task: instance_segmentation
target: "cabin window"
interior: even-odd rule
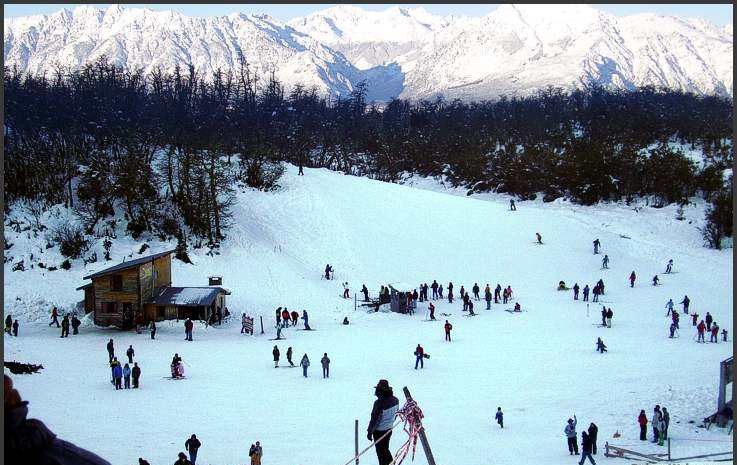
[[[157,306],[156,309],[156,317],[159,318],[164,318],[165,316],[165,307],[163,306]]]
[[[110,279],[111,280],[110,284],[111,290],[116,291],[122,291],[123,286],[122,285],[122,275],[112,275]]]
[[[115,302],[106,302],[103,304],[103,308],[105,312],[106,313],[117,313],[117,303]]]

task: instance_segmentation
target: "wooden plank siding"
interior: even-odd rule
[[[139,283],[138,270],[135,266],[134,268],[122,270],[120,272],[102,276],[92,279],[94,291],[95,311],[95,323],[102,325],[113,325],[121,327],[124,326],[123,315],[123,304],[128,303],[132,305],[133,314],[135,315],[139,307]],[[122,289],[118,291],[112,289],[112,277],[117,275],[122,277]],[[106,307],[108,302],[116,302],[116,308],[115,312],[109,313]]]

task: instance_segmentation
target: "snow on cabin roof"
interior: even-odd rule
[[[209,287],[163,287],[149,302],[158,305],[196,306],[207,306],[211,305],[220,293],[231,294],[226,288],[215,286]]]
[[[121,263],[83,277],[83,279],[90,279],[94,278],[125,269],[145,263],[175,252],[175,248],[171,250],[162,252],[142,257],[127,261]]]

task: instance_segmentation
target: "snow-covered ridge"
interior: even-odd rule
[[[52,69],[59,64],[75,70],[105,54],[118,65],[149,71],[158,66],[168,70],[191,63],[206,76],[216,69],[236,70],[241,55],[263,76],[273,70],[288,88],[300,83],[329,95],[346,95],[359,81],[368,80],[372,98],[384,100],[394,97],[421,98],[442,94],[467,99],[495,98],[502,94],[527,94],[549,86],[571,88],[593,83],[625,90],[650,85],[703,94],[732,96],[733,38],[731,25],[721,28],[704,20],[649,14],[618,17],[585,5],[503,5],[483,17],[440,17],[420,8],[391,7],[379,13],[344,4],[283,23],[266,15],[233,14],[220,17],[196,18],[173,12],[112,6],[105,10],[84,6],[51,14],[8,19],[5,23],[4,42],[6,65],[34,73]]]

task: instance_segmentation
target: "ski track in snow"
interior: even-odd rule
[[[693,441],[689,439],[729,440],[723,429],[706,431],[693,425],[715,410],[720,360],[732,355],[732,344],[695,344],[689,316],[682,316],[680,338],[667,339],[666,301],[688,294],[702,318],[708,310],[732,338],[732,252],[704,249],[697,228],[703,216],[703,204],[686,208],[687,221],[675,221],[675,207],[639,211],[618,204],[583,207],[561,202],[519,201],[516,212],[508,212],[508,197],[488,193],[467,198],[462,190],[444,189],[432,180],[414,180],[414,188],[309,168],[302,177],[289,165],[277,193],[242,192],[234,209],[236,224],[230,229],[220,255],[191,254],[196,267],[173,260],[173,285],[204,285],[208,275],[222,275],[234,320],[222,328],[195,326],[194,342],[184,342],[182,323],[160,323],[156,342],[144,334],[84,326],[80,335],[62,339],[46,323],[51,302],[68,307],[82,298],[81,276],[110,265],[100,261],[83,268],[79,260],[69,272],[11,271],[12,263],[5,264],[5,306],[8,313],[20,312],[21,338],[5,338],[6,359],[44,364],[41,374],[13,377],[23,398],[30,401],[30,417],[41,418],[56,434],[122,465],[144,457],[153,464],[172,463],[192,432],[204,442],[198,458],[202,464],[223,465],[248,463],[248,445],[260,439],[267,464],[342,464],[352,456],[354,419],[359,418],[362,448],[377,379],[387,378],[402,401],[401,386],[408,386],[426,415],[424,422],[438,464],[571,464],[563,432],[566,419],[577,413],[579,434],[593,420],[599,427],[599,461],[605,440],[652,452],[659,447],[639,443],[636,416],[644,408],[649,418],[656,402],[670,410],[674,457],[729,449],[729,443]],[[461,302],[436,301],[438,322],[426,322],[426,305],[420,302],[415,316],[367,312],[340,297],[343,281],[349,281],[352,296],[365,282],[373,297],[386,282],[431,283],[433,279],[459,293],[460,287],[510,285],[526,313],[512,314],[501,311],[514,305],[475,303],[476,318],[462,318]],[[132,343],[143,372],[140,390],[117,392],[110,386],[105,343],[112,336],[120,359]],[[603,300],[614,310],[613,329],[598,328],[600,305],[572,301],[572,291],[556,292],[557,281],[592,285],[601,277],[607,286]],[[290,309],[307,309],[314,332],[283,330],[286,341],[275,341],[273,308],[286,305]],[[308,380],[298,370],[274,370],[270,351],[276,342],[284,360],[287,347],[293,346],[295,364],[305,352],[311,359]],[[187,379],[176,383],[165,379],[174,351],[184,358]],[[264,318],[264,336],[256,317],[254,337],[240,335],[240,315],[243,310]],[[15,255],[39,241],[5,229]],[[127,237],[112,246],[115,261],[141,245]],[[431,356],[424,369],[415,371],[412,351],[419,342]],[[453,343],[444,342],[441,313],[452,313]],[[324,351],[331,357],[331,379],[322,381],[319,361]],[[505,428],[501,431],[492,418],[498,405],[505,412]],[[594,351],[596,338],[602,336],[610,351],[602,356]],[[327,262],[335,267],[335,281],[320,279]],[[662,275],[667,259],[674,258],[676,274]],[[599,237],[603,253],[593,256],[592,240]],[[633,268],[639,277],[633,290],[626,279]],[[610,270],[600,270],[603,254],[610,255]],[[367,452],[361,463],[376,464],[374,451]],[[392,450],[403,442],[404,432],[392,438]],[[649,281],[657,272],[663,285],[654,288]],[[154,252],[171,246],[152,241]],[[535,231],[542,234],[544,245],[535,244]],[[351,326],[339,324],[348,315]],[[611,440],[617,429],[624,436]]]

